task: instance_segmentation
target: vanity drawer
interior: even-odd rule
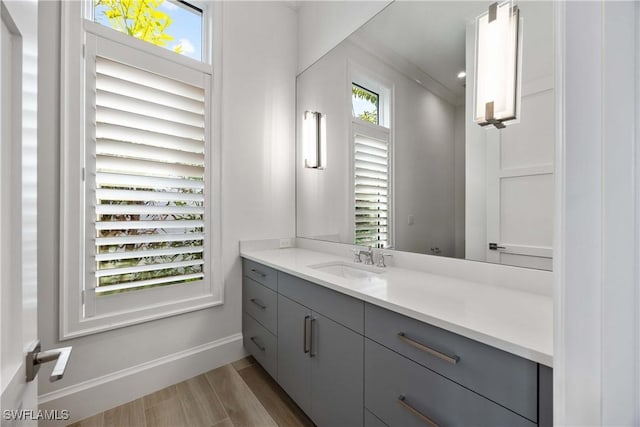
[[[351,297],[287,274],[280,272],[278,279],[278,293],[283,295],[361,334],[364,332],[364,302]]]
[[[277,291],[277,270],[247,259],[243,259],[243,275],[256,281],[270,288],[275,291]]]
[[[412,361],[370,340],[365,338],[365,406],[382,421],[388,425],[405,427],[418,426],[422,427],[431,425],[428,420],[440,426],[535,426],[536,424]]]
[[[249,314],[271,332],[277,336],[277,293],[247,277],[243,277],[243,303],[244,311]]]
[[[532,420],[537,423],[537,364],[533,362],[464,337],[370,304],[365,304],[365,336],[450,379]],[[436,355],[432,350],[442,353]],[[456,357],[458,363],[453,363]]]
[[[276,375],[277,359],[277,341],[276,337],[249,315],[243,312],[243,343],[245,348],[275,380]]]

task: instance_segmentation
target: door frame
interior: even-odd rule
[[[25,250],[31,262],[36,260],[36,250],[25,244],[25,238],[37,245],[34,234],[36,217],[35,203],[29,204],[30,209],[24,209],[25,201],[32,202],[31,197],[35,197],[36,183],[24,179],[34,177],[25,173],[25,165],[31,165],[31,157],[25,157],[25,153],[35,158],[37,145],[36,122],[37,105],[28,101],[37,94],[37,83],[35,77],[37,73],[37,29],[29,26],[37,13],[37,2],[0,1],[0,20],[12,36],[10,40],[11,45],[10,82],[10,93],[0,93],[3,111],[9,110],[11,129],[0,147],[1,152],[0,159],[3,179],[0,192],[3,202],[0,218],[3,282],[10,284],[9,288],[2,290],[2,328],[0,334],[3,349],[2,360],[2,386],[1,392],[2,421],[17,422],[21,425],[35,425],[34,414],[29,412],[12,414],[19,419],[6,420],[4,410],[19,410],[32,411],[37,410],[37,381],[26,382],[25,352],[37,341],[37,282],[34,265],[25,266]],[[35,164],[30,172],[35,173]]]
[[[640,13],[636,2],[555,2],[555,28],[556,130],[554,257],[554,425],[631,425],[640,421],[640,260],[638,248],[640,244],[640,177],[639,82]]]

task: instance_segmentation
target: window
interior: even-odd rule
[[[379,125],[379,96],[378,94],[354,83],[352,85],[352,116],[376,125]]]
[[[156,0],[93,0],[85,3],[63,2],[63,20],[78,22],[78,26],[63,25],[64,56],[63,79],[63,147],[61,337],[68,338],[207,307],[222,303],[221,273],[217,267],[220,258],[219,217],[212,208],[219,204],[219,195],[214,186],[219,162],[213,155],[211,102],[213,68],[206,50],[208,36],[211,32],[210,10],[189,4]],[[185,51],[181,37],[189,24],[198,41]],[[135,19],[134,11],[144,17]],[[177,29],[171,36],[167,30]]]
[[[380,83],[380,79],[372,77],[361,69],[351,69],[354,78],[351,85],[352,135],[353,229],[353,240],[356,245],[384,248],[392,247],[393,235],[392,194],[391,129],[391,86]]]
[[[91,19],[95,22],[104,26],[140,39],[150,43],[190,57],[198,61],[202,60],[202,9],[192,4],[182,1],[160,0],[94,0],[90,13]]]

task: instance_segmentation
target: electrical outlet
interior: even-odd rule
[[[290,238],[284,238],[279,240],[279,247],[282,248],[289,248],[292,246]]]

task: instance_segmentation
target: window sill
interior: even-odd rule
[[[69,322],[62,322],[60,333],[60,341],[67,340],[139,324],[218,306],[223,304],[223,300],[221,296],[208,295],[202,295],[197,297],[174,301],[167,303],[161,303],[140,307],[126,311],[109,313],[102,315],[85,318],[76,322],[68,318]]]

